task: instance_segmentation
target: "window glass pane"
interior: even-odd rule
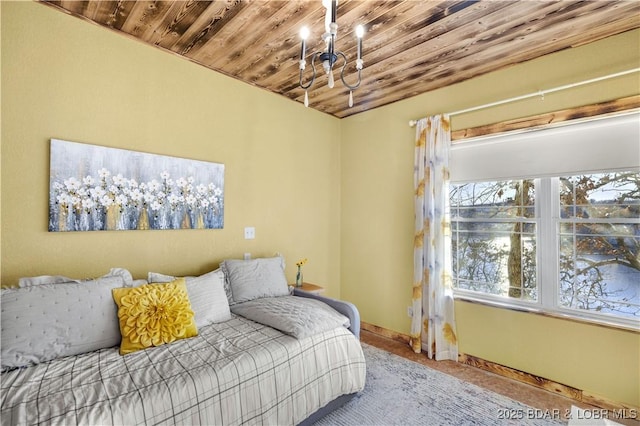
[[[640,223],[616,223],[612,221],[608,223],[591,223],[583,221],[576,222],[570,221],[564,221],[560,223],[560,235],[573,234],[580,236],[602,237],[601,241],[604,245],[611,238],[624,237],[632,237],[640,235]]]
[[[491,235],[496,234],[506,236],[510,235],[515,225],[511,222],[465,222],[459,221],[456,225],[458,232],[463,233],[468,233],[479,234],[486,233]]]
[[[536,253],[535,192],[533,180],[521,180],[517,181],[487,182],[452,185],[450,194],[452,217],[452,243],[454,278],[454,286],[459,289],[469,290],[492,295],[528,300],[537,300]]]
[[[454,239],[452,250],[455,250],[455,258],[458,259],[457,272],[458,277],[475,281],[498,283],[503,275],[503,269],[506,265],[506,256],[508,252],[504,238],[494,238],[491,234],[478,233],[472,235],[460,236]]]
[[[640,182],[639,173],[630,171],[617,173],[606,173],[564,177],[560,177],[560,200],[561,218],[568,218],[573,217],[586,219],[601,218],[611,219],[616,218],[637,218],[640,213],[640,194],[638,194]]]
[[[561,258],[560,287],[560,304],[565,307],[588,310],[596,312],[620,315],[628,317],[640,317],[640,271],[615,261],[613,257],[601,257],[596,259],[581,256],[574,260],[569,257]]]
[[[534,186],[532,180],[518,181],[483,182],[452,185],[450,190],[452,215],[462,218],[480,218],[493,219],[520,217],[535,218],[534,195]]]
[[[560,178],[560,212],[559,233],[560,305],[564,307],[640,319],[640,174],[636,172],[621,172],[584,175]]]
[[[560,212],[560,217],[562,218],[573,217],[575,213],[574,204],[575,206],[575,201],[573,189],[573,183],[570,177],[561,177],[559,180]]]

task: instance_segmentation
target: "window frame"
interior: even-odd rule
[[[636,330],[640,330],[640,320],[635,318],[564,307],[559,305],[559,296],[561,283],[560,276],[560,263],[559,252],[561,219],[560,214],[560,197],[559,184],[560,176],[546,176],[532,179],[535,187],[536,259],[536,285],[538,297],[536,301],[518,299],[470,290],[453,288],[454,299],[483,303],[496,307],[528,312],[538,313],[608,326]],[[616,172],[616,170],[573,172],[569,175]],[[515,177],[501,181],[523,179],[532,177]],[[452,182],[454,184],[463,183],[482,182],[478,181]],[[454,221],[452,217],[452,231]]]

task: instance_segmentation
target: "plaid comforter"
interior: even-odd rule
[[[0,424],[5,425],[68,424],[110,424],[117,425],[140,424],[202,424],[213,425],[260,424],[296,424],[338,396],[363,390],[365,378],[365,360],[358,340],[347,329],[339,328],[299,340],[271,328],[234,315],[230,321],[203,327],[199,332],[199,336],[120,357],[117,348],[110,348],[2,373]]]

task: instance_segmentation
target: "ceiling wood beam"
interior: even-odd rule
[[[533,130],[568,121],[600,116],[605,116],[640,109],[640,94],[628,97],[582,106],[557,111],[485,125],[471,128],[452,131],[451,136],[452,142],[459,142],[470,138],[503,133],[521,130]],[[451,120],[455,120],[454,116]]]

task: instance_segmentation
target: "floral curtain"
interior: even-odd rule
[[[412,305],[411,348],[418,353],[424,348],[427,352],[429,358],[440,360],[448,359],[457,361],[458,352],[454,311],[451,264],[451,226],[449,212],[449,163],[450,141],[450,123],[448,115],[439,115],[419,120],[416,127],[415,162],[414,174],[415,204],[414,275]]]

